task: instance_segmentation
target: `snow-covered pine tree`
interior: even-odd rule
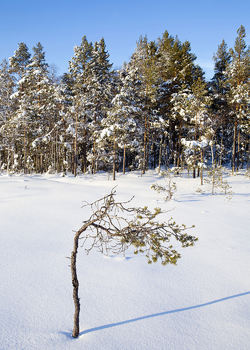
[[[178,168],[183,162],[183,158],[184,154],[182,154],[183,148],[183,139],[191,137],[189,136],[190,129],[190,124],[192,116],[192,109],[191,107],[192,93],[191,89],[187,86],[183,84],[181,88],[176,92],[171,95],[171,114],[170,119],[171,117],[171,121],[175,126],[176,133],[178,132],[176,144],[176,162],[175,164]]]
[[[210,94],[212,99],[211,112],[212,121],[213,127],[213,137],[211,141],[218,146],[211,152],[213,157],[213,151],[217,152],[215,154],[215,159],[220,158],[217,162],[222,166],[222,162],[227,160],[226,155],[227,157],[226,151],[231,147],[232,141],[231,142],[232,136],[233,124],[232,115],[229,104],[227,99],[228,89],[226,70],[231,60],[231,57],[227,49],[227,46],[224,40],[218,47],[217,53],[214,56],[215,67],[214,68],[214,75],[211,82],[210,87]],[[219,157],[216,156],[217,153],[219,153]]]
[[[208,93],[207,86],[202,76],[199,76],[197,80],[192,85],[191,89],[184,91],[180,96],[182,101],[178,101],[178,95],[173,95],[174,111],[173,115],[180,116],[182,114],[186,123],[186,133],[185,137],[181,139],[181,143],[188,149],[186,162],[193,167],[193,177],[196,178],[196,169],[198,166],[198,177],[201,171],[201,183],[203,180],[203,174],[204,146],[207,142],[204,138],[206,131],[206,123],[205,122],[208,116],[208,107],[210,104],[210,100]]]
[[[73,172],[76,177],[77,173],[77,170],[79,158],[82,158],[82,171],[86,173],[87,167],[87,152],[90,147],[89,141],[90,137],[89,127],[89,123],[91,119],[91,113],[88,107],[92,107],[92,103],[89,105],[88,97],[89,89],[88,85],[91,74],[91,69],[90,64],[93,57],[93,44],[87,40],[86,36],[84,36],[80,45],[74,48],[74,55],[69,64],[69,72],[71,79],[71,107],[68,114],[69,128],[68,130],[71,130],[74,141],[73,150],[74,148],[74,165]]]
[[[30,59],[31,55],[27,46],[24,42],[22,42],[18,44],[18,49],[15,51],[13,56],[9,58],[10,70],[13,74],[14,72],[17,77],[17,79],[21,79],[24,74],[25,74],[27,67],[27,66],[30,62]]]
[[[120,90],[112,100],[112,105],[108,112],[106,117],[102,121],[102,131],[97,141],[98,148],[102,150],[102,161],[104,162],[110,160],[112,161],[113,169],[113,180],[115,180],[115,176],[116,170],[119,166],[119,160],[122,159],[122,165],[123,173],[125,173],[126,159],[129,158],[128,165],[131,160],[131,153],[136,154],[137,152],[138,146],[141,141],[140,121],[143,113],[143,107],[141,103],[141,82],[139,78],[138,70],[134,67],[127,65],[120,72],[121,85]]]
[[[25,119],[25,112],[23,115],[19,113],[21,104],[20,95],[25,96],[24,88],[17,83],[24,81],[24,77],[26,73],[28,64],[30,63],[30,59],[31,55],[26,44],[22,42],[18,44],[18,49],[15,51],[13,56],[9,58],[10,72],[14,74],[15,79],[16,83],[15,91],[10,97],[16,105],[15,113],[13,115],[9,124],[10,128],[11,126],[13,137],[15,134],[14,144],[13,167],[13,171],[19,171],[24,170],[26,162],[26,131],[27,129]]]
[[[109,56],[103,37],[100,41],[95,43],[93,48],[92,55],[89,65],[90,73],[88,80],[86,82],[86,92],[83,97],[83,102],[87,113],[89,117],[88,128],[89,126],[89,136],[91,147],[88,149],[87,158],[90,163],[91,172],[95,173],[101,164],[98,160],[102,158],[102,147],[98,149],[97,139],[100,137],[102,129],[102,120],[107,116],[107,112],[111,105],[112,98],[113,98],[116,91],[114,84],[115,80],[114,77],[114,73],[111,69],[112,65],[109,61]]]
[[[196,66],[194,65],[195,55],[191,53],[190,43],[187,41],[182,44],[178,38],[173,38],[166,30],[165,32],[158,42],[158,61],[157,59],[159,79],[157,102],[161,117],[165,122],[165,135],[163,138],[163,150],[168,151],[168,157],[165,156],[167,163],[174,163],[174,165],[179,166],[180,161],[181,145],[181,124],[179,124],[181,121],[180,114],[178,118],[176,114],[172,114],[172,110],[174,101],[173,97],[178,105],[178,97],[177,96],[180,90],[181,96],[185,89],[190,89],[195,80],[196,70]]]
[[[68,172],[74,172],[74,146],[74,134],[72,131],[72,125],[74,125],[74,121],[72,118],[71,108],[72,106],[72,100],[73,92],[72,94],[73,80],[70,74],[65,73],[62,77],[60,82],[55,87],[55,97],[57,108],[57,115],[59,118],[55,124],[54,129],[54,133],[56,133],[56,166],[57,172],[63,172],[64,176]]]
[[[141,96],[143,108],[143,112],[142,117],[140,124],[143,131],[143,148],[140,153],[142,154],[138,157],[139,163],[139,167],[142,171],[143,175],[148,167],[150,155],[150,149],[152,149],[152,140],[153,132],[152,127],[156,113],[155,114],[156,103],[157,81],[158,77],[157,72],[157,48],[155,42],[148,42],[147,37],[140,37],[136,49],[131,58],[129,64],[132,69],[138,69],[139,75],[141,82]]]
[[[248,141],[242,143],[244,129],[243,125],[249,125],[249,113],[248,109],[249,103],[249,66],[250,60],[249,49],[246,44],[245,40],[246,34],[244,26],[241,25],[237,31],[238,36],[236,38],[234,48],[229,51],[232,57],[232,62],[228,66],[226,72],[228,80],[227,81],[229,85],[228,100],[234,112],[234,131],[232,155],[232,172],[239,168],[240,162],[241,147],[248,147]],[[245,135],[247,140],[249,135]],[[237,158],[237,165],[236,162],[236,156]]]
[[[14,104],[10,97],[14,91],[14,79],[10,72],[9,67],[7,60],[3,60],[0,66],[0,171],[5,169],[9,173],[11,162],[13,163],[14,155],[14,138],[12,132],[12,128],[10,122],[12,115],[14,111]]]
[[[54,125],[56,117],[55,96],[55,89],[48,77],[48,66],[45,60],[45,54],[42,46],[39,42],[33,49],[34,54],[25,68],[22,72],[22,76],[17,85],[17,91],[11,96],[17,101],[17,109],[12,122],[21,137],[19,141],[20,150],[17,157],[21,161],[19,165],[25,173],[33,171],[43,171],[53,164],[53,147],[51,143],[51,137],[46,137]]]
[[[40,164],[40,171],[51,168],[56,172],[57,154],[57,142],[58,135],[55,126],[59,118],[59,107],[56,94],[56,86],[49,76],[49,67],[45,59],[45,53],[41,44],[39,42],[33,49],[34,53],[31,64],[29,65],[28,78],[30,77],[31,86],[33,86],[33,92],[31,95],[34,102],[33,105],[33,121],[36,126],[36,132],[35,139],[32,143],[32,147],[34,151],[33,158],[37,169]],[[47,156],[42,165],[39,160],[44,152]]]

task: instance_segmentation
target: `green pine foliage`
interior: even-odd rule
[[[0,170],[15,173],[48,172],[81,173],[113,170],[113,180],[117,171],[140,170],[143,175],[150,168],[168,168],[172,166],[179,168],[185,167],[193,171],[193,176],[201,176],[201,185],[205,167],[227,164],[232,166],[233,172],[249,163],[249,50],[246,44],[246,29],[242,26],[238,29],[234,47],[229,50],[223,40],[214,56],[215,65],[214,76],[210,82],[205,82],[203,70],[196,64],[196,57],[191,50],[191,45],[187,40],[183,43],[176,37],[170,35],[167,31],[155,41],[150,41],[145,37],[140,37],[131,59],[118,70],[113,70],[104,38],[92,44],[84,35],[80,44],[74,48],[74,54],[69,63],[69,70],[61,77],[56,77],[52,67],[46,62],[45,53],[41,43],[37,43],[30,53],[26,44],[21,42],[8,63],[4,60],[0,69]]]

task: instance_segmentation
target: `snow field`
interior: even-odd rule
[[[250,185],[248,180],[242,175],[227,178],[234,193],[230,202],[222,195],[213,196],[207,192],[202,194],[195,192],[199,185],[199,179],[176,178],[177,190],[173,200],[164,203],[161,195],[153,191],[150,186],[155,183],[163,183],[163,179],[151,171],[142,177],[137,172],[118,176],[116,183],[108,179],[107,174],[86,175],[75,178],[49,175],[43,176],[0,176],[0,254],[1,258],[0,311],[0,350],[84,349],[111,350],[194,350],[248,349],[250,338],[250,292],[249,277],[250,273],[249,214]],[[86,256],[83,249],[78,250],[78,275],[80,283],[81,311],[80,321],[81,333],[79,339],[71,339],[73,308],[71,278],[68,259],[72,250],[73,233],[90,214],[89,208],[80,208],[84,200],[93,201],[107,193],[117,184],[117,197],[125,200],[134,195],[133,205],[159,206],[168,211],[165,217],[173,216],[179,224],[183,223],[197,226],[190,233],[197,235],[199,240],[194,247],[181,250],[182,257],[176,266],[148,265],[145,258],[129,252],[126,257],[105,257],[94,251]]]

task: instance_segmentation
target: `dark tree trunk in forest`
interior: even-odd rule
[[[220,149],[219,164],[221,166],[222,166],[222,162],[223,152],[223,137],[221,138]]]
[[[238,130],[237,143],[237,171],[239,170],[240,162],[240,129]]]
[[[234,124],[234,130],[233,145],[232,160],[232,172],[234,175],[235,170],[235,166],[236,154],[236,146],[237,130],[237,119]]]
[[[201,185],[203,185],[203,149],[201,149],[201,166],[200,173]]]
[[[124,144],[123,155],[123,174],[125,174],[125,170],[126,158],[126,147]]]
[[[196,178],[196,170],[194,166],[193,171],[193,178]]]
[[[144,121],[144,142],[143,153],[144,151],[143,156],[143,163],[142,174],[145,174],[147,166],[147,148],[148,134],[147,136],[148,132],[148,117],[146,113]]]
[[[23,165],[23,170],[25,175],[27,173],[27,169],[26,164],[27,166],[26,162],[27,164],[27,132],[26,125],[25,123],[24,130],[24,137],[23,141],[24,147]]]
[[[113,147],[113,181],[115,181],[116,169],[116,138],[114,138]]]
[[[75,124],[75,132],[74,149],[74,175],[76,178],[77,172],[77,166],[78,162],[77,151],[77,134],[78,122],[78,118],[76,113]]]
[[[159,149],[159,156],[158,169],[158,173],[160,173],[161,169],[161,164],[162,150],[162,140],[161,138]]]
[[[83,148],[83,166],[82,171],[83,169],[83,173],[86,173],[87,169],[87,149],[86,144],[84,141]]]
[[[95,174],[96,170],[95,162],[96,154],[95,144],[95,140],[94,139],[93,146],[93,155],[91,167],[91,173],[94,174]]]

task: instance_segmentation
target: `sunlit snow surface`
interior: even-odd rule
[[[230,201],[222,195],[200,194],[195,191],[199,186],[199,179],[177,178],[177,192],[173,200],[164,203],[162,196],[150,189],[151,184],[164,182],[152,171],[142,177],[137,173],[117,176],[117,198],[126,200],[135,194],[134,205],[147,205],[169,210],[165,217],[173,216],[177,222],[197,226],[193,231],[199,238],[196,246],[182,251],[183,255],[177,266],[148,265],[144,257],[134,256],[130,251],[126,257],[105,257],[94,251],[87,257],[82,247],[79,252],[78,269],[80,284],[81,310],[80,322],[82,335],[76,340],[71,338],[73,309],[71,280],[68,257],[71,253],[73,233],[90,214],[89,209],[81,207],[84,200],[93,201],[108,193],[115,183],[106,174],[88,175],[76,178],[55,176],[12,176],[0,175],[0,271],[1,275],[0,292],[0,350],[27,350],[73,349],[118,350],[223,350],[248,350],[250,342],[250,226],[249,218],[250,182],[242,175],[227,178],[234,193]]]

